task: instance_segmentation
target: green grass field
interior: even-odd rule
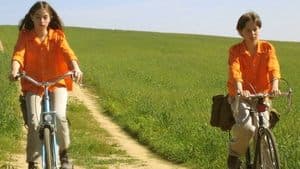
[[[213,95],[226,92],[225,84],[227,77],[227,62],[228,48],[233,44],[239,41],[239,39],[209,36],[174,34],[167,34],[147,32],[140,32],[71,28],[67,28],[66,33],[71,46],[80,59],[80,63],[85,75],[84,83],[90,88],[96,91],[101,98],[99,102],[103,105],[107,113],[119,124],[134,137],[164,158],[180,163],[184,163],[191,168],[212,169],[224,169],[227,150],[228,134],[210,126],[209,122],[211,101]],[[298,68],[300,64],[296,60],[300,52],[299,43],[283,42],[272,42],[276,48],[282,71],[282,76],[289,81],[294,91],[292,112],[284,113],[283,101],[279,102],[277,107],[281,112],[281,120],[274,130],[277,140],[280,154],[282,167],[286,169],[300,169],[300,131],[298,127],[300,118],[297,92],[299,88]],[[17,34],[16,27],[0,27],[0,37],[9,50],[12,50]]]
[[[0,82],[1,80],[0,87],[0,94],[1,98],[0,103],[0,167],[3,161],[8,158],[10,154],[18,152],[21,146],[17,140],[21,140],[21,131],[22,121],[20,120],[21,114],[19,113],[18,98],[17,86],[15,84],[11,84],[8,80],[8,65],[10,62],[7,53],[0,53]]]

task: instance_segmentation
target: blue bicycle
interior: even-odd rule
[[[57,145],[56,132],[57,128],[56,127],[56,114],[55,112],[50,110],[50,107],[49,88],[57,83],[61,80],[68,76],[73,76],[74,72],[70,71],[63,75],[58,77],[52,81],[46,82],[39,82],[34,79],[26,74],[25,72],[20,73],[17,78],[21,78],[25,79],[35,85],[38,86],[42,87],[44,90],[44,94],[42,98],[42,109],[41,120],[39,126],[39,133],[42,144],[42,168],[45,169],[58,169],[59,165],[58,144]]]

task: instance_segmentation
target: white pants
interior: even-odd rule
[[[42,97],[38,95],[29,92],[25,94],[27,113],[28,124],[27,145],[27,162],[33,162],[40,163],[41,147],[41,142],[39,136],[39,131],[38,127],[40,122],[41,117],[42,103],[41,104]],[[55,89],[53,93],[50,94],[50,105],[51,110],[56,112],[57,136],[57,140],[60,151],[68,148],[70,144],[69,128],[66,116],[66,110],[68,94],[67,89],[63,87]]]
[[[254,135],[255,135],[258,124],[258,117],[257,115],[251,116],[250,113],[251,104],[254,104],[247,100],[241,99],[238,102],[236,98],[231,101],[231,107],[233,111],[233,115],[235,119],[236,123],[233,126],[231,130],[232,136],[229,142],[229,154],[237,157],[241,156],[245,154],[250,141]],[[263,118],[264,126],[267,127],[269,126],[269,112],[267,112],[269,111],[263,112]],[[268,102],[267,104],[269,105],[272,103]]]

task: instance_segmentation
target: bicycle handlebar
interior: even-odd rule
[[[68,71],[68,72],[61,76],[57,77],[53,80],[52,81],[40,82],[27,75],[26,76],[26,72],[22,72],[17,75],[16,78],[23,78],[29,81],[37,86],[46,87],[47,87],[51,86],[55,84],[61,80],[68,76],[73,76],[74,74],[74,72],[72,71]]]
[[[282,92],[279,94],[266,93],[262,93],[252,94],[246,97],[244,97],[242,98],[251,99],[260,99],[268,97],[272,98],[286,96],[287,98],[287,112],[289,112],[291,108],[292,102],[292,90],[290,87],[289,90],[286,92]],[[242,95],[238,94],[239,97],[238,98],[242,97],[241,96]]]
[[[260,98],[269,97],[273,98],[283,96],[290,96],[292,94],[292,90],[291,89],[287,92],[281,92],[280,94],[266,93],[262,93],[252,94],[246,97],[247,98]]]

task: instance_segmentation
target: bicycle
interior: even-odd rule
[[[53,86],[54,85],[61,80],[68,76],[73,76],[74,73],[71,70],[63,75],[56,78],[53,81],[39,82],[34,79],[26,74],[25,72],[20,73],[17,77],[18,78],[22,78],[27,80],[37,86],[41,86],[44,90],[44,94],[42,97],[42,111],[41,120],[39,126],[39,135],[42,142],[42,168],[45,169],[58,169],[59,165],[58,154],[58,148],[56,136],[56,112],[50,110],[50,106],[49,87]]]
[[[270,129],[264,125],[264,120],[263,113],[267,111],[270,112],[269,107],[265,102],[265,99],[283,96],[287,96],[290,101],[291,97],[292,91],[290,88],[289,91],[275,96],[271,94],[264,94],[260,93],[251,95],[247,98],[251,103],[250,114],[253,120],[255,116],[258,117],[258,124],[256,133],[254,137],[254,143],[252,148],[248,147],[245,157],[245,169],[280,169],[280,164],[279,155],[275,139],[275,137]]]

